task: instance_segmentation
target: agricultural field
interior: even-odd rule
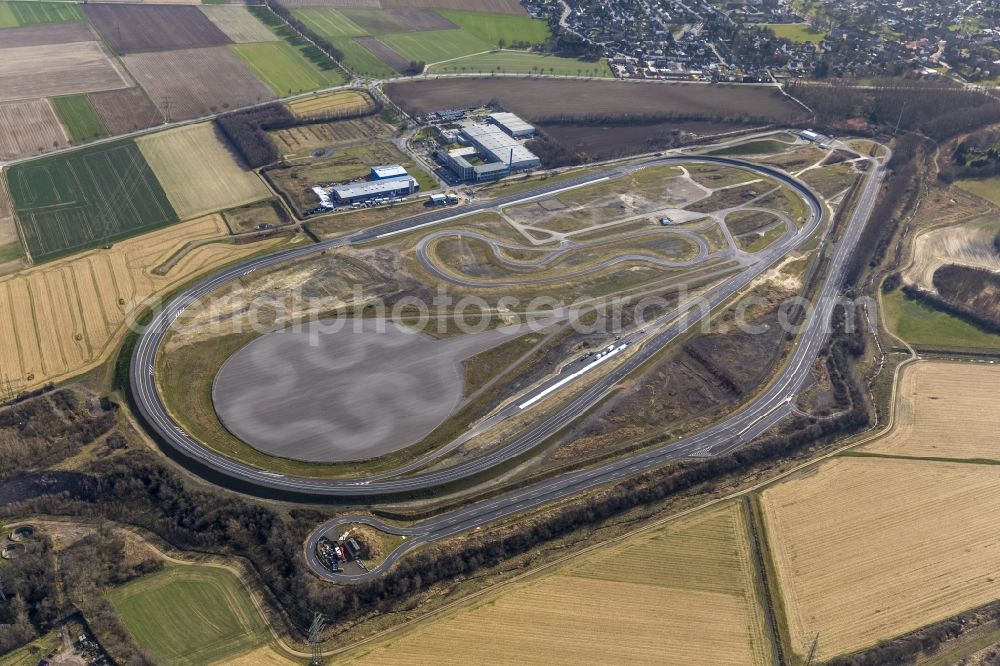
[[[348,37],[363,36],[369,33],[364,29],[357,25],[339,10],[332,7],[311,7],[293,10],[294,15],[318,34],[332,41],[342,37]]]
[[[379,5],[384,9],[419,8],[455,9],[497,14],[505,14],[519,16],[527,15],[519,0],[380,0]]]
[[[72,96],[60,97],[51,99],[52,105],[74,143],[78,143],[107,136],[108,132],[88,96],[84,95],[76,95]]]
[[[63,255],[116,240],[177,221],[177,217],[151,169],[133,142],[123,141],[16,165],[8,171],[8,184],[19,222],[30,253],[36,262],[47,261]]]
[[[1000,436],[995,408],[995,397],[1000,391],[1000,368],[987,364],[937,362],[912,364],[904,370],[897,393],[898,398],[895,428],[885,436],[864,447],[859,451],[905,456],[973,460],[987,459],[1000,461]]]
[[[159,125],[163,122],[163,118],[141,88],[134,87],[120,90],[89,94],[90,99],[103,124],[111,135],[123,134]]]
[[[267,198],[270,194],[262,180],[253,172],[242,167],[236,154],[221,135],[214,123],[204,123],[176,128],[139,137],[136,143],[159,182],[178,217],[185,219]]]
[[[322,71],[303,58],[297,50],[285,42],[262,42],[257,43],[232,44],[229,48],[245,62],[261,80],[265,82],[278,96],[288,96],[339,84],[344,80],[340,69]]]
[[[109,600],[138,644],[164,663],[179,665],[196,665],[212,663],[252,651],[269,642],[270,633],[253,600],[236,576],[225,569],[201,566],[172,565],[157,573],[141,577],[109,592]]]
[[[728,115],[749,114],[783,121],[799,117],[799,111],[769,87],[735,86],[705,86],[683,83],[657,83],[639,84],[614,81],[534,80],[506,80],[501,77],[496,79],[447,79],[391,83],[386,86],[386,93],[407,112],[421,114],[444,108],[472,106],[496,99],[508,110],[530,120],[564,114],[570,109],[586,109],[588,114],[620,115],[624,114],[697,113]]]
[[[791,24],[764,24],[761,26],[773,31],[776,37],[798,44],[805,43],[821,43],[826,36],[826,32],[817,29],[806,23],[793,23]]]
[[[846,457],[827,462],[810,474],[796,477],[762,492],[761,501],[773,561],[785,610],[793,650],[805,656],[818,633],[818,660],[854,651],[1000,598],[1000,580],[996,576],[1000,544],[1000,527],[994,518],[1000,507],[996,467],[991,465],[881,457]]]
[[[36,98],[115,89],[127,87],[129,83],[87,26],[81,23],[65,26],[48,26],[6,29],[0,47],[0,101]],[[65,42],[66,38],[79,40]]]
[[[310,42],[302,37],[269,9],[263,6],[248,6],[247,10],[262,23],[283,42],[297,51],[301,58],[308,62],[333,84],[346,82],[346,76],[341,67],[321,50]]]
[[[395,130],[376,116],[368,116],[362,118],[306,125],[272,131],[268,133],[284,157],[306,157],[317,151],[355,143],[372,141],[382,138],[390,138]]]
[[[886,328],[917,348],[949,350],[953,349],[994,350],[1000,349],[1000,335],[988,332],[953,315],[932,307],[897,290],[881,296]]]
[[[375,78],[383,78],[396,76],[398,72],[380,59],[363,45],[352,38],[344,38],[330,41],[344,54],[344,62],[346,66],[359,75]]]
[[[982,219],[931,230],[918,235],[914,240],[912,264],[902,273],[905,280],[926,290],[933,290],[933,275],[936,270],[946,264],[951,264],[984,269],[996,272],[1000,271],[1000,258],[993,245],[993,240],[1000,229],[1000,225],[995,217],[990,216]]]
[[[424,7],[398,8],[346,7],[337,8],[308,6],[294,9],[294,14],[311,28],[328,39],[343,51],[345,65],[358,73],[371,76],[392,76],[407,69],[411,61],[432,63],[487,51],[501,44],[540,44],[550,37],[547,23],[525,16],[523,12],[492,14],[472,10],[468,7],[435,10]]]
[[[24,251],[20,238],[4,181],[0,178],[0,275],[17,271],[25,266]]]
[[[200,6],[201,11],[231,40],[236,43],[247,43],[277,41],[278,37],[243,6],[227,5]]]
[[[4,102],[0,103],[0,127],[4,128],[0,135],[0,160],[8,160],[40,153],[68,145],[69,139],[54,111],[50,102],[44,99]]]
[[[186,49],[222,46],[231,43],[231,39],[196,6],[141,5],[87,4],[83,9],[114,51],[120,55],[175,49]]]
[[[496,46],[502,43],[508,46],[515,43],[542,44],[552,36],[546,21],[525,16],[500,15],[469,11],[442,10],[441,15],[465,31],[489,44]]]
[[[463,31],[448,30],[399,33],[381,35],[379,39],[408,60],[433,63],[489,50],[495,46],[474,35]]]
[[[8,377],[14,384],[26,389],[75,376],[107,359],[126,332],[126,323],[132,321],[148,298],[166,291],[209,269],[275,245],[276,241],[233,246],[229,241],[229,232],[221,216],[215,215],[163,229],[118,243],[108,250],[96,250],[39,266],[0,279],[0,335],[12,344],[0,345],[0,375]]]
[[[961,180],[957,181],[956,185],[960,188],[975,195],[987,200],[1000,207],[1000,177],[991,177],[993,178]]]
[[[364,92],[353,90],[342,90],[294,100],[286,103],[289,110],[299,118],[305,118],[352,113],[360,113],[372,108],[373,103],[370,97]]]
[[[495,72],[499,74],[543,74],[569,76],[589,76],[612,77],[611,71],[605,60],[592,62],[571,58],[518,51],[503,50],[460,58],[429,67],[430,73],[456,73],[475,72],[486,73]]]
[[[168,120],[189,119],[275,99],[273,91],[253,73],[241,59],[226,47],[214,47],[159,52],[130,54],[123,57],[125,64]]]
[[[673,663],[723,665],[767,664],[773,660],[769,635],[760,603],[743,505],[732,503],[690,517],[587,554],[536,578],[502,587],[498,592],[470,607],[429,621],[385,643],[348,657],[345,664],[405,664],[422,663],[461,664],[494,662],[499,654],[508,663],[537,663],[541,654],[549,664],[608,663],[661,664],[667,654]]]
[[[86,20],[80,5],[74,3],[60,2],[41,2],[29,0],[25,1],[0,2],[0,27],[28,26],[67,23],[81,22]]]

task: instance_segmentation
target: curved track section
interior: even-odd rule
[[[278,475],[226,457],[188,435],[169,415],[157,389],[154,372],[156,354],[174,320],[199,298],[253,270],[316,254],[326,249],[367,241],[462,217],[481,210],[551,194],[572,185],[594,182],[628,172],[617,168],[578,179],[576,183],[560,183],[471,207],[457,214],[446,210],[396,222],[357,235],[260,257],[215,274],[180,294],[152,319],[134,348],[130,373],[132,394],[139,413],[164,444],[197,463],[200,469],[235,480],[253,492],[272,494],[276,491],[299,497],[348,497],[397,495],[433,488],[482,473],[529,450],[565,426],[660,349],[696,323],[709,311],[731,298],[798,243],[774,243],[752,268],[730,278],[701,301],[635,345],[639,348],[628,359],[543,420],[539,425],[489,454],[449,468],[400,478],[373,477],[349,480],[332,480]],[[673,458],[713,454],[730,449],[763,431],[789,413],[791,401],[827,335],[826,324],[833,309],[844,266],[873,203],[883,171],[874,161],[859,204],[841,242],[835,244],[829,271],[800,341],[783,371],[753,402],[726,420],[686,438],[596,468],[569,474],[425,521],[406,545],[448,536],[512,513],[663,464]],[[701,162],[746,168],[791,186],[808,205],[810,213],[807,223],[794,239],[804,239],[820,228],[824,210],[818,197],[804,184],[776,169],[727,158],[685,156],[656,159],[632,168],[668,163]]]
[[[517,261],[504,257],[498,250],[499,246],[519,250],[538,251],[538,248],[526,247],[493,239],[477,232],[462,230],[432,232],[420,240],[416,249],[418,259],[423,267],[436,277],[456,285],[475,288],[516,287],[541,285],[570,280],[614,267],[623,263],[641,263],[672,269],[692,267],[710,257],[707,241],[692,230],[649,230],[636,234],[599,242],[583,244],[567,242],[536,262]],[[650,235],[671,235],[680,237],[694,244],[697,249],[697,256],[686,260],[673,260],[651,254],[631,253],[619,255],[594,265],[578,270],[542,278],[528,278],[520,280],[497,280],[487,279],[475,280],[461,277],[441,268],[440,263],[429,254],[428,249],[436,240],[455,237],[472,238],[488,245],[494,257],[501,265],[513,270],[531,270],[543,269],[573,251],[626,242],[641,237]]]

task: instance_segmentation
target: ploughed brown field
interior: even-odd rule
[[[589,115],[699,113],[715,117],[745,115],[787,121],[800,117],[800,110],[789,102],[775,89],[770,87],[724,86],[684,83],[636,83],[612,80],[604,81],[501,79],[482,78],[478,79],[446,79],[393,83],[386,86],[388,95],[408,112],[423,113],[442,109],[478,105],[497,98],[505,108],[530,120],[570,115],[577,116],[584,110]]]
[[[213,47],[126,55],[122,60],[154,101],[170,120],[193,118],[274,99],[274,95],[270,88],[254,75],[240,59],[226,47]]]
[[[173,49],[219,46],[232,42],[198,7],[192,6],[86,4],[83,10],[101,32],[114,51],[120,54]]]
[[[412,30],[434,30],[456,28],[455,24],[432,9],[418,8],[401,8],[392,10],[391,14]]]
[[[94,107],[109,133],[113,135],[131,132],[155,126],[163,122],[163,118],[140,88],[134,87],[121,90],[93,93],[89,97]]]
[[[410,61],[398,53],[393,49],[375,37],[371,36],[355,37],[354,39],[372,53],[379,59],[394,69],[398,72],[402,72],[408,68]]]
[[[3,39],[0,43],[0,48],[11,48],[94,41],[98,41],[98,36],[87,23],[65,23],[64,24],[44,25],[5,29],[3,33]]]
[[[82,25],[68,30],[65,26],[48,26],[5,29],[0,45],[0,101],[35,98],[123,88],[129,85],[123,74],[108,56],[103,47],[89,27]]]
[[[0,103],[0,126],[3,130],[0,134],[0,160],[8,160],[43,152],[68,145],[68,137],[48,101],[44,99],[36,99]]]

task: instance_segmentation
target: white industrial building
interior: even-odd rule
[[[517,138],[526,138],[535,135],[535,128],[513,113],[505,112],[499,112],[488,115],[490,121],[512,137]]]
[[[338,202],[343,204],[385,197],[398,197],[410,195],[416,192],[419,188],[417,181],[408,175],[402,178],[395,178],[373,181],[366,181],[336,186],[332,187],[332,193]]]
[[[371,167],[369,179],[373,181],[387,179],[406,177],[408,174],[405,168],[399,165],[383,165]]]
[[[504,162],[511,171],[540,166],[540,159],[515,139],[499,127],[494,125],[473,124],[462,127],[462,134],[470,143],[478,149],[487,162]]]

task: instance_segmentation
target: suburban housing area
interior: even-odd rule
[[[224,3],[0,0],[0,665],[582,664],[985,665],[1000,663],[1000,415],[1000,125],[998,8],[994,2],[626,2],[614,0],[271,0]]]

